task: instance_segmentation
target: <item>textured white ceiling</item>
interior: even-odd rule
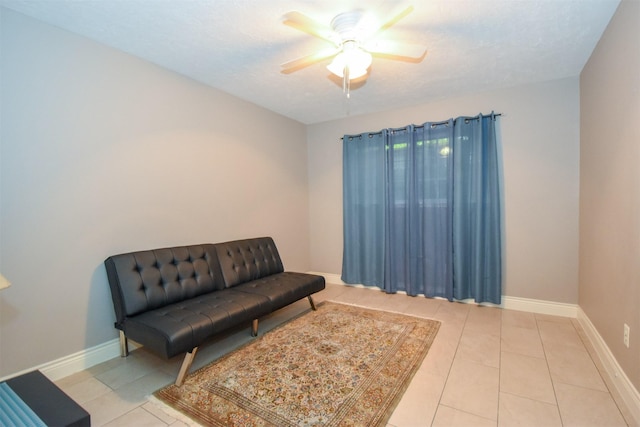
[[[619,0],[419,0],[412,1],[325,0],[0,0],[0,5],[109,45],[304,123],[310,124],[352,115],[388,110],[461,94],[579,75],[619,3]],[[382,34],[386,38],[425,45],[429,54],[418,64],[375,57],[368,78],[352,90],[348,106],[342,93],[342,81],[332,78],[326,67],[328,60],[289,74],[281,73],[280,64],[328,46],[327,42],[283,24],[282,15],[290,11],[297,10],[327,25],[336,14],[357,8],[387,11],[411,4],[415,10]]]

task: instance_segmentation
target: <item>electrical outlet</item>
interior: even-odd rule
[[[625,322],[624,327],[624,335],[623,339],[624,341],[624,345],[628,348],[629,348],[630,334],[630,328]]]

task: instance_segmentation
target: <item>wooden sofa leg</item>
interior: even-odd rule
[[[129,353],[128,346],[128,341],[123,331],[121,330],[119,331],[120,349],[120,353],[121,357],[127,357]]]
[[[179,387],[183,384],[185,378],[192,364],[196,354],[198,347],[194,347],[191,351],[186,353],[183,362],[176,380],[175,385]]]
[[[252,322],[252,329],[251,334],[254,338],[255,337],[258,335],[258,319],[254,319]]]
[[[313,311],[317,310],[317,309],[313,300],[310,294],[308,297],[309,302]]]

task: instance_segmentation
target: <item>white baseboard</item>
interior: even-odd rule
[[[10,375],[4,378],[0,378],[0,382],[35,370],[39,370],[47,377],[53,381],[57,380],[120,356],[120,344],[118,338],[55,360]],[[138,346],[129,340],[129,349],[134,350]]]
[[[574,304],[561,303],[549,301],[530,299],[516,297],[502,296],[502,303],[499,307],[507,309],[566,317],[576,318],[578,306]],[[313,272],[310,273],[324,276],[327,283],[353,286],[342,281],[340,275],[336,274]],[[366,287],[372,289],[381,289],[377,287]],[[363,285],[354,285],[358,287],[364,287]],[[462,301],[471,303],[474,301]]]
[[[81,351],[46,364],[39,367],[39,370],[49,378],[54,381],[111,359],[120,355],[120,350],[119,339],[115,339],[104,343]]]
[[[313,274],[320,275],[324,277],[327,283],[336,284],[346,285],[346,283],[341,280],[341,276],[338,274],[325,273],[317,272],[310,271],[309,274]]]
[[[543,314],[574,318],[577,318],[578,305],[541,300],[523,298],[515,297],[503,296],[502,299],[503,302],[501,307],[507,309]]]
[[[582,328],[593,346],[596,353],[620,397],[626,405],[630,415],[633,419],[633,425],[640,425],[640,394],[629,379],[618,363],[616,359],[597,330],[583,310],[579,307],[577,319]]]

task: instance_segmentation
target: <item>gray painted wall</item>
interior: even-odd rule
[[[126,251],[271,235],[279,247],[286,268],[305,272],[309,267],[308,198],[305,129],[303,125],[120,52],[2,8],[1,117],[0,270],[14,285],[0,294],[0,377],[92,347],[115,338],[114,315],[102,261],[109,255]]]
[[[591,321],[635,387],[640,390],[640,1],[623,0],[580,76],[581,100],[581,156],[579,304]],[[623,346],[623,326],[626,322],[631,327],[630,348]]]

